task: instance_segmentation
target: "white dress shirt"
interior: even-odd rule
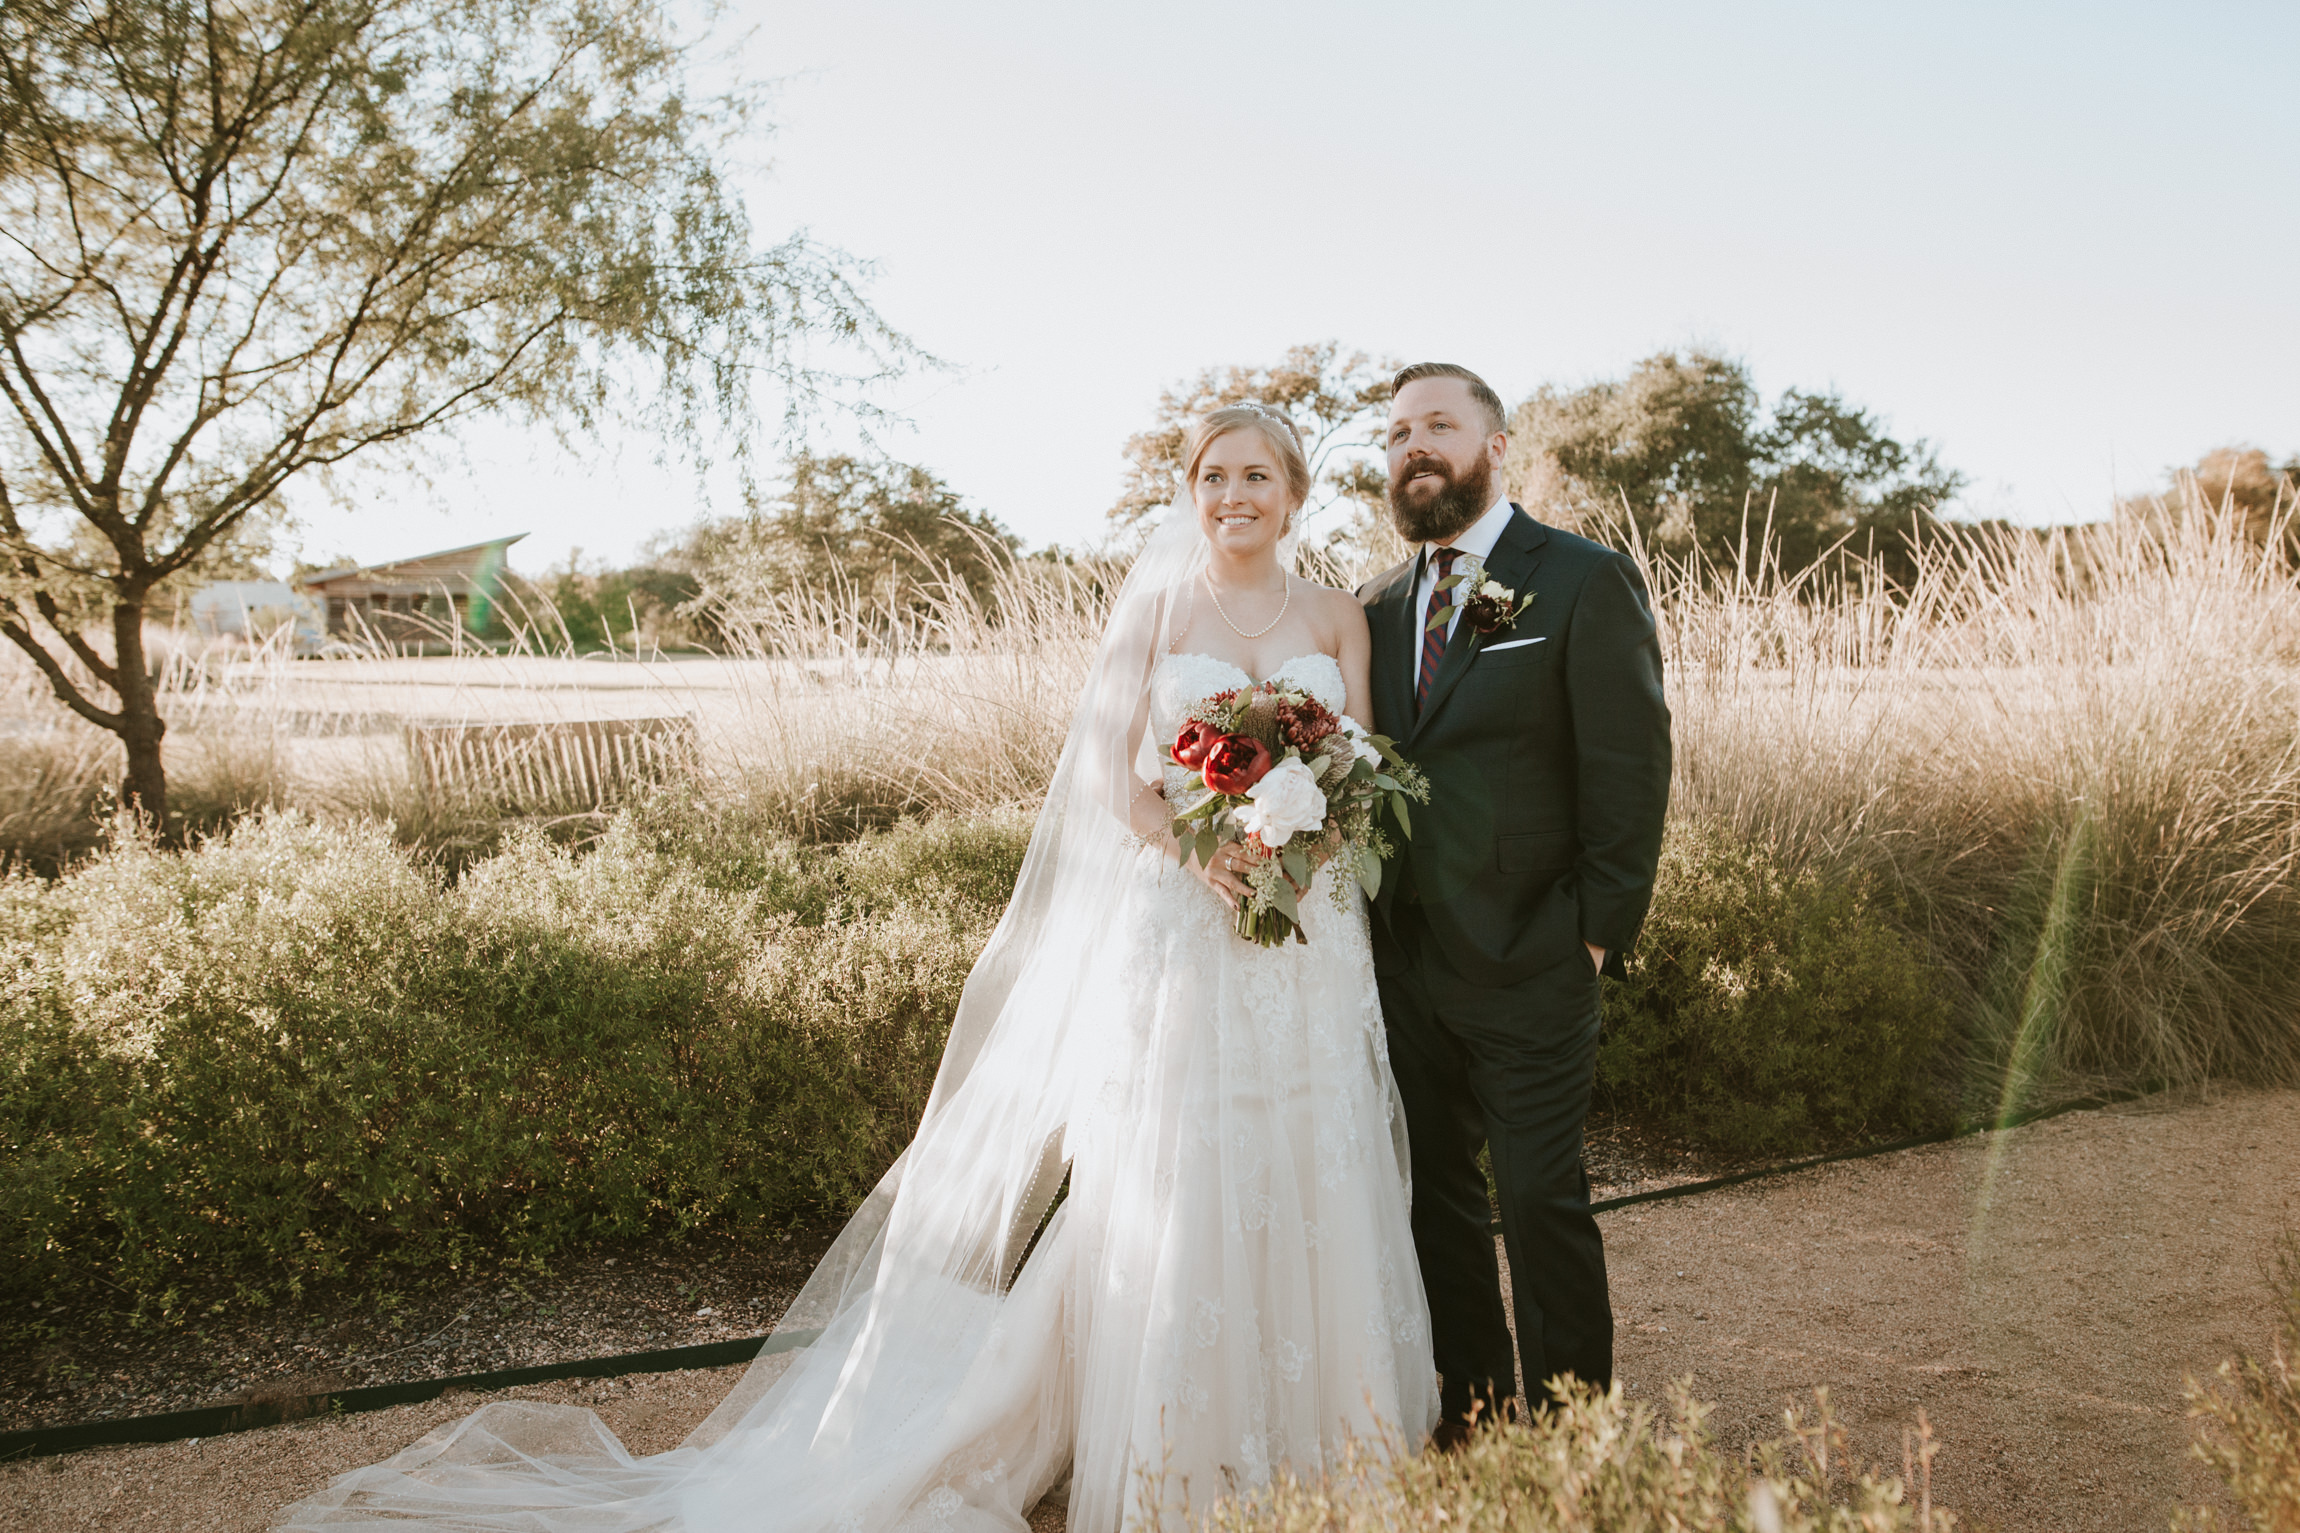
[[[1477,520],[1455,537],[1442,543],[1427,543],[1422,546],[1416,606],[1422,624],[1426,625],[1438,578],[1435,556],[1439,547],[1450,547],[1481,562],[1488,560],[1494,546],[1514,511],[1506,493],[1499,493],[1493,505]],[[1445,634],[1449,642],[1461,611],[1461,587],[1456,586],[1451,594],[1454,598]],[[1452,573],[1462,574],[1462,558],[1456,558]],[[1426,633],[1426,627],[1417,625],[1416,636]]]

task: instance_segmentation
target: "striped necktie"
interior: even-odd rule
[[[1416,692],[1416,710],[1418,715],[1442,660],[1449,638],[1449,624],[1428,621],[1449,613],[1454,604],[1454,590],[1441,584],[1451,576],[1453,563],[1460,555],[1460,550],[1449,546],[1435,550],[1438,585],[1433,590],[1424,619],[1429,624],[1423,631],[1420,663]]]

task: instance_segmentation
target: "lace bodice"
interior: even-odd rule
[[[1155,740],[1171,743],[1192,705],[1219,692],[1255,682],[1242,666],[1197,651],[1165,656],[1152,675],[1150,724]],[[1338,661],[1323,653],[1313,652],[1286,660],[1264,680],[1282,681],[1309,691],[1336,714],[1343,712],[1347,691]],[[1177,807],[1187,802],[1189,772],[1168,760],[1161,769],[1164,792]]]
[[[1191,704],[1217,693],[1256,681],[1241,666],[1197,651],[1168,655],[1159,664],[1152,678],[1151,697],[1152,723],[1162,739],[1172,739]],[[1327,654],[1312,652],[1286,660],[1263,680],[1282,681],[1307,690],[1337,715],[1344,710],[1348,695],[1339,662]]]

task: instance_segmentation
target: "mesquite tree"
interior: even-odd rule
[[[0,601],[0,631],[31,657],[64,705],[123,741],[127,804],[166,824],[161,713],[144,641],[145,604],[155,588],[266,515],[296,475],[394,448],[492,411],[521,415],[574,437],[607,416],[643,417],[688,446],[744,437],[762,379],[790,418],[856,377],[898,368],[911,353],[858,295],[855,263],[800,236],[762,249],[720,169],[753,104],[746,95],[691,96],[688,49],[636,0],[9,0],[0,10]],[[71,596],[94,589],[110,610],[109,641],[85,631]],[[813,362],[803,343],[828,336],[859,357],[842,377]]]

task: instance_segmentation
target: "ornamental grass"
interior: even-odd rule
[[[1191,1490],[1146,1474],[1144,1497],[1168,1513],[1159,1522],[1217,1533],[1371,1533],[1374,1529],[1461,1533],[1613,1533],[1617,1530],[1668,1529],[1691,1533],[1946,1533],[1957,1521],[1930,1501],[1933,1438],[1921,1415],[1907,1435],[1908,1453],[1898,1476],[1854,1464],[1823,1389],[1811,1410],[1785,1412],[1786,1436],[1739,1453],[1721,1450],[1706,1433],[1707,1408],[1692,1398],[1688,1383],[1672,1387],[1665,1411],[1627,1401],[1618,1384],[1607,1392],[1576,1386],[1566,1406],[1474,1433],[1468,1446],[1454,1454],[1404,1452],[1397,1442],[1355,1450],[1329,1473],[1311,1479],[1281,1470],[1268,1488],[1192,1506]]]

